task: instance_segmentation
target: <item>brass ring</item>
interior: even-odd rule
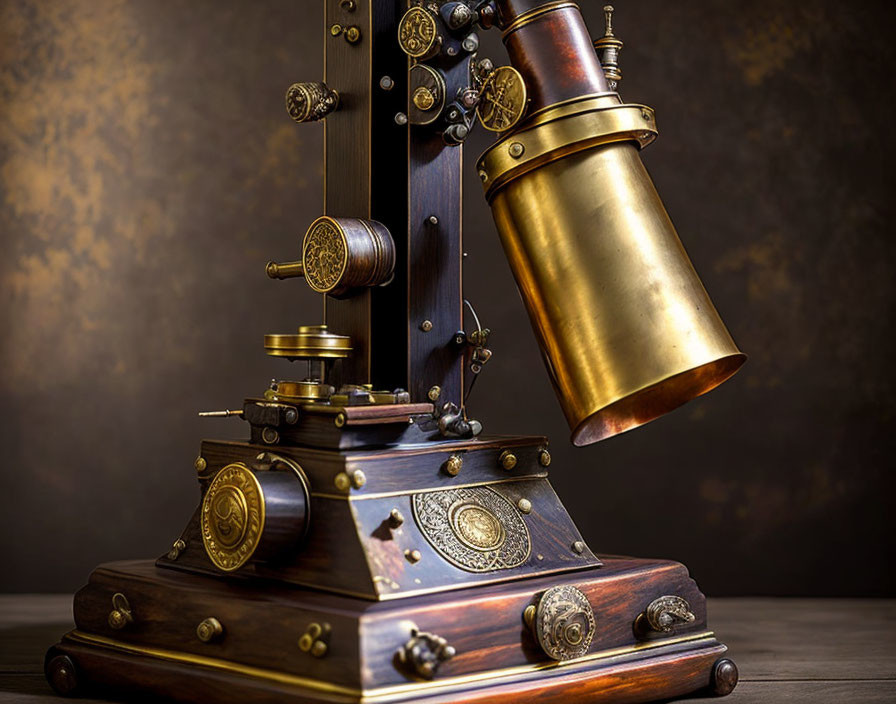
[[[502,32],[502,40],[505,40],[509,35],[546,14],[564,9],[573,8],[580,10],[578,3],[562,0],[556,0],[556,1],[531,9],[517,16],[515,20]]]

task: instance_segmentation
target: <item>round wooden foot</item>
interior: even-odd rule
[[[76,667],[71,658],[54,648],[47,655],[45,662],[45,677],[57,694],[64,696],[76,696],[80,690],[80,684]]]
[[[722,658],[715,663],[712,670],[710,689],[712,693],[717,696],[724,696],[730,694],[734,689],[738,681],[738,670],[736,664],[730,659],[726,658]]]

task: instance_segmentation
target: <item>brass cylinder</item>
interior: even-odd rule
[[[653,112],[639,106],[613,105],[594,99],[578,108],[568,105],[538,117],[536,124],[505,137],[481,157],[479,168],[503,245],[536,334],[551,379],[572,431],[572,442],[580,447],[648,422],[722,383],[746,361],[722,322],[690,262],[639,155],[636,146],[652,140]]]

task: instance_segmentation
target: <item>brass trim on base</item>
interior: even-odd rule
[[[80,631],[76,629],[68,633],[63,639],[86,645],[101,647],[124,653],[233,673],[252,678],[334,694],[363,698],[364,702],[372,703],[381,699],[409,694],[430,693],[474,683],[507,678],[549,670],[572,667],[611,658],[615,658],[682,643],[706,641],[707,646],[721,645],[710,631],[607,650],[564,661],[544,662],[493,670],[430,681],[380,687],[368,689],[349,687],[260,667],[242,664],[218,658],[153,647],[135,645]]]

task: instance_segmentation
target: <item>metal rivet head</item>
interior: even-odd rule
[[[439,222],[438,217],[434,215],[430,215],[428,218],[428,222],[433,225],[438,225]]]
[[[315,641],[311,648],[311,655],[318,658],[324,657],[326,655],[328,648],[327,644],[324,642],[319,640]]]
[[[651,121],[653,118],[652,114],[647,110],[642,110],[641,115],[643,119],[647,121]]]
[[[261,436],[264,443],[269,444],[276,444],[279,440],[279,432],[274,428],[269,426],[263,428]]]
[[[394,116],[394,120],[397,125],[403,126],[408,123],[408,119],[406,113],[400,112]]]
[[[379,84],[380,88],[387,91],[391,90],[394,86],[394,81],[389,75],[385,75],[380,79]]]
[[[572,545],[572,550],[578,554],[582,554],[586,547],[584,542],[580,541],[575,541]]]
[[[524,621],[528,627],[532,628],[534,626],[534,622],[537,610],[535,605],[528,605],[524,611],[523,616]]]
[[[543,448],[539,450],[538,456],[539,462],[542,466],[547,467],[551,464],[552,457],[547,449]]]
[[[334,483],[337,489],[341,491],[346,491],[350,488],[351,484],[351,480],[346,472],[341,472],[336,475],[334,479]]]
[[[298,645],[299,649],[303,652],[309,652],[312,646],[314,641],[310,634],[306,632],[299,638]]]
[[[197,637],[203,642],[208,643],[221,637],[224,630],[222,624],[214,617],[204,619],[197,627],[196,630]]]
[[[482,170],[481,169],[478,173],[478,174],[482,182],[484,183],[488,181],[488,175],[486,171]]]
[[[346,417],[344,413],[340,413],[335,416],[334,423],[337,428],[341,428],[345,425],[346,421]]]
[[[527,499],[523,498],[518,501],[517,507],[518,506],[519,511],[525,514],[529,514],[532,509],[532,503]]]
[[[340,35],[343,31],[343,27],[338,24],[333,24],[330,28],[330,32],[331,36],[335,37]]]
[[[508,450],[504,450],[499,457],[499,462],[503,469],[510,471],[517,465],[517,459],[516,455]]]
[[[432,321],[428,320],[424,320],[419,327],[421,331],[425,332],[429,332],[433,329],[433,325]]]
[[[446,473],[451,476],[457,476],[461,469],[463,464],[463,458],[458,455],[453,455],[447,459],[443,465],[443,468]]]
[[[207,462],[202,456],[198,456],[194,462],[194,467],[197,472],[201,472],[205,470],[207,466]]]
[[[427,395],[430,401],[434,401],[438,400],[438,399],[441,394],[441,388],[438,386],[432,386],[429,390]]]
[[[398,528],[404,523],[405,519],[402,513],[397,508],[393,508],[390,513],[388,521],[389,521],[389,525],[393,528]]]
[[[412,563],[416,563],[421,560],[422,556],[419,550],[405,550],[404,554],[408,561]]]
[[[345,31],[345,40],[351,44],[355,44],[361,39],[361,34],[359,28],[355,26],[349,26]]]
[[[422,111],[428,111],[436,104],[436,97],[430,89],[424,86],[420,86],[413,92],[412,101],[415,107]]]
[[[351,475],[351,482],[352,486],[356,489],[361,489],[366,483],[366,477],[365,473],[361,470],[354,470]]]
[[[514,158],[518,158],[522,156],[525,152],[525,148],[523,144],[518,142],[513,142],[509,147],[509,152],[510,156]]]

